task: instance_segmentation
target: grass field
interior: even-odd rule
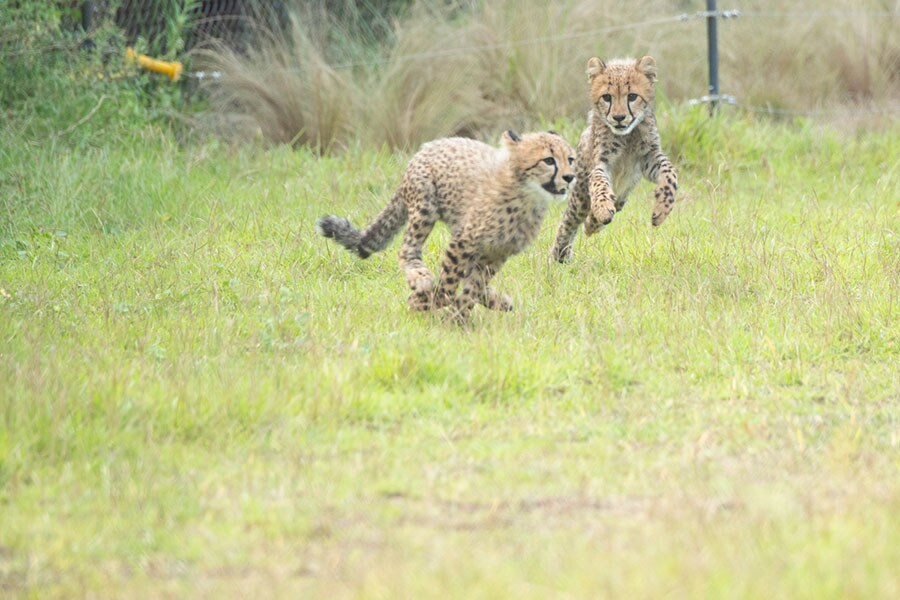
[[[900,129],[895,125],[854,137],[802,122],[775,124],[732,113],[710,122],[701,111],[665,110],[662,138],[679,171],[680,201],[661,229],[649,227],[652,187],[645,183],[605,233],[576,244],[573,263],[550,267],[545,259],[564,205],[553,206],[536,245],[509,262],[494,283],[517,303],[511,315],[477,309],[468,330],[408,310],[395,248],[362,262],[313,233],[314,218],[333,211],[361,224],[386,203],[409,155],[357,148],[324,158],[303,150],[234,148],[207,139],[176,142],[169,131],[147,127],[131,133],[29,141],[10,123],[0,129],[0,597],[577,598],[895,598],[900,596]],[[449,236],[440,228],[425,257],[433,266]],[[573,142],[580,123],[565,130]]]

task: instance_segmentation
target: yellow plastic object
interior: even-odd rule
[[[125,57],[127,61],[137,61],[140,66],[148,70],[166,75],[173,81],[177,81],[180,76],[183,68],[181,63],[176,61],[172,62],[155,59],[145,55],[137,53],[132,47],[126,48]]]

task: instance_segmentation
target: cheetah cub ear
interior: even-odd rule
[[[588,62],[586,72],[589,77],[589,81],[591,81],[597,76],[604,72],[607,68],[605,63],[600,59],[596,57],[591,57]]]
[[[657,81],[657,69],[655,60],[650,56],[643,56],[637,63],[635,69],[645,75],[649,79],[651,83]]]
[[[512,130],[506,130],[501,137],[501,142],[506,146],[511,146],[521,141],[521,137],[517,133]]]

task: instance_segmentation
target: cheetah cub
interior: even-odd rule
[[[409,222],[399,251],[399,261],[410,289],[408,304],[413,310],[427,310],[455,304],[454,318],[465,323],[476,301],[489,309],[512,310],[509,297],[498,293],[487,284],[508,258],[522,251],[536,237],[551,198],[563,195],[574,178],[574,149],[556,132],[531,133],[520,136],[509,130],[502,135],[499,149],[471,139],[449,138],[426,143],[413,157],[393,198],[369,226],[360,231],[347,220],[333,215],[323,217],[316,223],[319,234],[336,241],[362,258],[384,249],[405,222]],[[451,229],[451,241],[443,259],[441,274],[438,282],[421,258],[424,244],[438,219],[444,221]],[[457,288],[461,285],[463,291],[456,297]]]
[[[677,179],[673,166],[663,152],[653,110],[654,84],[657,78],[656,63],[652,57],[646,56],[639,60],[619,59],[606,63],[595,57],[589,60],[587,68],[592,106],[589,115],[589,125],[582,135],[577,148],[576,181],[568,198],[568,203],[551,252],[551,260],[566,262],[571,258],[573,241],[582,222],[585,226],[585,235],[590,236],[611,222],[615,213],[622,210],[630,193],[642,176],[657,185],[651,223],[658,227],[666,218],[674,205]]]

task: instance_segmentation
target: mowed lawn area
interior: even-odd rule
[[[477,308],[467,329],[409,310],[395,243],[364,262],[314,233],[315,218],[333,212],[362,225],[386,204],[410,155],[359,147],[319,157],[303,149],[238,147],[151,127],[78,137],[78,131],[31,141],[12,125],[0,127],[0,596],[16,598],[590,598],[900,598],[900,131],[896,124],[852,134],[805,122],[776,123],[730,111],[711,121],[704,112],[677,109],[661,114],[663,144],[679,171],[679,202],[662,228],[650,228],[653,186],[644,182],[609,228],[592,238],[578,237],[572,263],[551,266],[546,259],[565,204],[552,206],[536,244],[507,264],[493,283],[517,305],[509,315]],[[449,234],[440,226],[427,246],[426,261],[436,268]],[[583,123],[562,126],[572,143]]]

